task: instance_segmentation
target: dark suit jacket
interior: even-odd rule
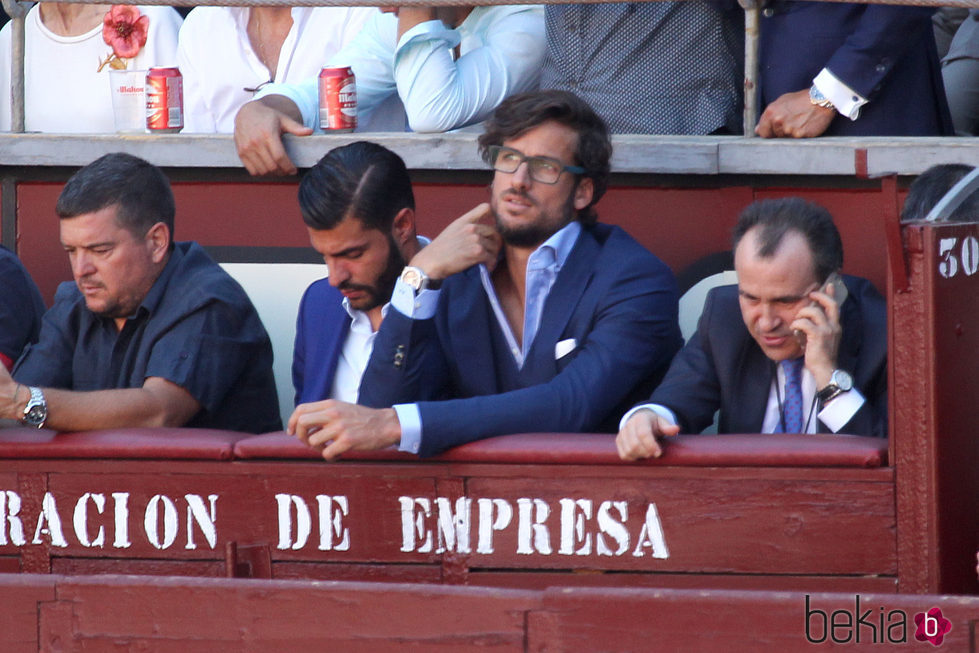
[[[351,318],[342,305],[343,295],[329,284],[328,279],[322,279],[310,284],[303,296],[298,311],[292,370],[296,404],[322,400],[329,397],[340,353],[351,323]]]
[[[952,130],[930,18],[933,8],[776,0],[764,9],[761,24],[759,85],[762,109],[783,94],[810,88],[813,78],[825,67],[844,83],[868,100],[856,122],[838,115],[825,135],[952,135]]]
[[[724,286],[710,291],[696,332],[674,360],[663,382],[655,391],[649,401],[670,408],[677,416],[682,432],[698,433],[711,424],[715,411],[720,410],[718,433],[760,433],[775,370],[772,361],[767,358],[748,331],[741,316],[736,286]],[[886,322],[885,301],[868,281],[854,277],[844,277],[850,295],[842,307],[841,323],[843,332],[837,364],[853,375],[855,386],[867,401],[842,431],[849,434],[887,437]],[[820,421],[819,431],[830,432]]]
[[[577,432],[616,428],[615,422],[643,389],[654,387],[681,343],[677,320],[677,287],[670,269],[618,227],[599,225],[583,229],[546,300],[539,329],[522,368],[518,368],[489,302],[477,266],[449,278],[443,284],[435,318],[414,321],[393,310],[383,320],[360,390],[360,403],[377,407],[418,401],[422,422],[421,455],[431,455],[452,446],[495,435],[524,432]],[[573,338],[575,349],[556,359],[556,344]]]
[[[0,316],[0,360],[9,370],[27,345],[37,340],[45,307],[43,300],[37,287],[19,259],[8,249],[0,246]]]

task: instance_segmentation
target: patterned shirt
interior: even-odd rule
[[[623,3],[577,5],[547,5],[545,12],[547,47],[541,87],[568,90],[585,99],[607,122],[612,133],[679,134],[708,134],[722,129],[735,134],[741,131],[743,48],[743,13],[736,6],[724,10],[706,0],[671,2]]]

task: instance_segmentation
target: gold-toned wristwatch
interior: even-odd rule
[[[809,90],[809,99],[812,104],[821,107],[835,110],[836,108],[834,104],[821,93],[814,83]]]
[[[420,268],[413,266],[406,266],[403,270],[400,276],[401,280],[413,289],[416,294],[422,290],[427,289],[438,289],[442,282],[433,280]]]

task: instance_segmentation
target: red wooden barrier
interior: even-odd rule
[[[721,590],[607,589],[555,587],[532,591],[374,583],[267,581],[130,577],[89,578],[27,575],[0,578],[0,650],[10,653],[45,651],[139,651],[180,653],[314,651],[482,651],[584,652],[589,651],[778,652],[812,651],[818,643],[836,650],[934,650],[934,643],[922,643],[915,635],[935,635],[941,651],[975,651],[974,630],[979,614],[979,598],[926,595],[725,591]]]
[[[891,436],[897,473],[898,549],[902,592],[977,592],[973,569],[979,542],[979,481],[979,441],[976,437],[976,401],[979,396],[979,275],[979,223],[905,227],[904,236],[910,275],[907,292],[890,292],[889,313],[890,337]]]
[[[617,459],[611,434],[533,434],[509,436],[466,445],[433,460],[419,462],[395,451],[364,454],[330,465],[283,433],[249,437],[213,431],[175,430],[154,439],[144,432],[107,431],[53,435],[16,429],[0,432],[0,457],[7,458],[0,479],[0,555],[19,562],[22,571],[65,573],[139,573],[401,580],[543,587],[555,583],[556,574],[576,576],[567,583],[689,586],[691,574],[700,574],[702,584],[735,587],[894,590],[897,576],[893,471],[885,467],[886,443],[878,439],[834,436],[686,436],[678,438],[662,459],[627,466]],[[237,462],[221,462],[233,451]]]

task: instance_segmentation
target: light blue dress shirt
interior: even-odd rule
[[[398,39],[396,15],[378,13],[368,20],[359,34],[326,65],[333,66],[351,66],[355,74],[358,100],[358,131],[404,131],[406,123],[413,131],[428,132],[446,131],[482,121],[509,95],[538,88],[545,44],[543,8],[538,5],[477,7],[453,30],[437,19],[416,25]],[[319,129],[318,79],[311,78],[297,84],[272,84],[265,86],[255,99],[273,94],[286,96],[298,106],[307,127]],[[456,60],[454,50],[458,47],[461,54]]]

